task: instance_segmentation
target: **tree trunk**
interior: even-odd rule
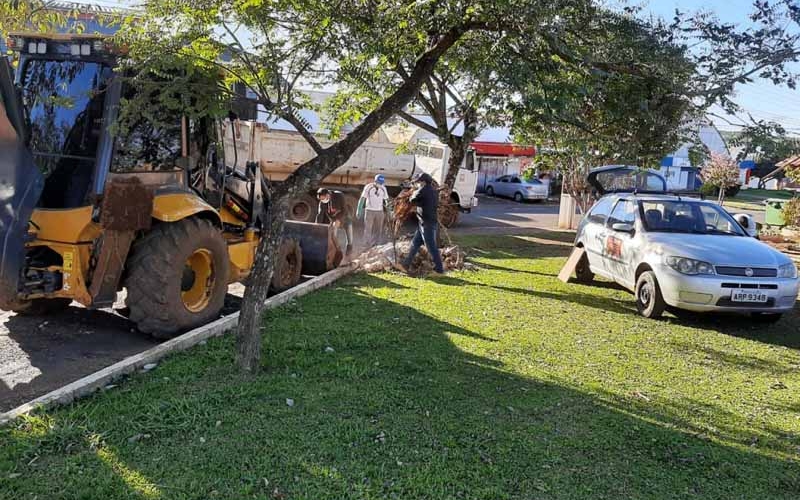
[[[272,277],[274,265],[274,258],[281,243],[284,225],[288,212],[289,196],[285,194],[279,198],[271,201],[271,206],[265,215],[260,242],[257,249],[255,262],[246,287],[241,307],[237,331],[237,364],[243,371],[253,374],[259,371],[260,365],[261,337],[262,330],[261,325],[262,316]]]
[[[448,142],[449,151],[448,168],[444,181],[443,186],[451,190],[453,189],[455,181],[457,177],[462,163],[466,155],[468,144],[462,137],[451,136],[450,140]]]
[[[448,190],[452,190],[460,168],[466,156],[468,150],[477,134],[477,112],[472,108],[468,108],[464,113],[463,119],[464,125],[464,132],[462,136],[457,136],[450,134],[446,137],[440,137],[441,140],[448,145],[450,152],[447,174],[444,180],[444,185]]]

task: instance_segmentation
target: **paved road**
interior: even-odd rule
[[[450,230],[452,234],[500,234],[515,233],[556,228],[558,219],[558,204],[550,202],[544,203],[519,203],[509,200],[479,195],[479,205],[469,214],[462,214],[456,227]]]
[[[146,350],[160,342],[136,330],[135,325],[118,313],[124,306],[124,299],[120,298],[114,309],[88,310],[75,303],[62,313],[45,317],[31,317],[19,316],[11,312],[0,311],[0,412],[6,411],[28,401],[108,366],[129,356]],[[243,287],[236,284],[230,286],[223,315],[238,310]]]

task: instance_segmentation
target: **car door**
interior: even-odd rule
[[[634,200],[620,199],[615,205],[608,217],[605,226],[605,235],[603,245],[603,264],[612,279],[624,286],[630,288],[634,286],[634,278],[636,263],[633,259],[639,254],[635,250],[636,241],[635,236],[637,225],[637,205]]]
[[[499,177],[497,185],[496,194],[503,196],[508,196],[509,184],[509,176],[504,176],[500,178]]]
[[[520,178],[516,176],[512,176],[510,179],[508,197],[514,197],[517,192],[524,194],[524,188],[522,182]]]
[[[605,242],[606,232],[605,224],[616,197],[611,196],[602,198],[594,205],[586,215],[586,219],[580,232],[580,243],[582,243],[586,251],[590,266],[595,273],[606,274],[603,258],[603,250]]]

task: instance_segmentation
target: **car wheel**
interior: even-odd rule
[[[768,324],[773,324],[779,321],[783,317],[782,313],[760,313],[751,313],[751,318],[755,321],[759,323]]]
[[[492,187],[490,186],[488,186],[486,190],[486,194],[489,196],[494,196],[494,191]]]
[[[521,193],[519,192],[518,192],[514,194],[514,200],[519,203],[522,203],[523,201],[523,197]]]
[[[587,254],[584,252],[580,259],[575,268],[575,273],[577,281],[581,283],[591,283],[594,278],[594,274],[590,268]]]
[[[654,273],[651,271],[644,271],[637,280],[635,291],[636,303],[637,310],[643,317],[655,319],[660,317],[666,308],[666,304],[662,295]]]

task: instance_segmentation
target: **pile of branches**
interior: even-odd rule
[[[410,250],[411,240],[401,240],[395,244],[389,243],[375,247],[365,252],[356,259],[359,269],[372,273],[398,269],[396,263],[404,261]],[[440,250],[445,270],[472,269],[472,265],[466,262],[466,253],[457,246],[448,246]],[[423,246],[414,259],[409,269],[409,273],[416,276],[427,275],[433,271],[433,263],[428,254],[427,249]]]
[[[458,216],[458,205],[453,203],[450,197],[454,191],[447,187],[440,187],[436,181],[433,181],[433,187],[439,194],[439,208],[437,212],[440,228],[446,228],[452,225],[452,221]],[[395,227],[399,230],[407,220],[411,219],[416,214],[416,208],[411,202],[411,195],[414,191],[409,188],[405,188],[397,196],[394,200],[394,213]]]

